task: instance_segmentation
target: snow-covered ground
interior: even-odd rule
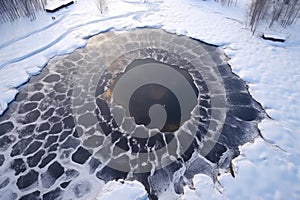
[[[110,200],[114,199],[131,200],[135,199],[136,200],[144,200],[148,199],[147,197],[147,193],[144,189],[144,187],[140,182],[136,181],[126,181],[122,182],[116,181],[112,181],[108,183],[107,183],[100,192],[97,198],[97,200]]]
[[[214,1],[188,0],[149,0],[145,2],[141,0],[107,0],[108,11],[101,15],[94,0],[79,0],[72,5],[53,14],[45,13],[39,13],[37,20],[21,19],[12,23],[0,24],[0,114],[7,108],[7,104],[13,100],[18,91],[18,86],[25,83],[33,75],[38,74],[50,59],[55,56],[71,52],[75,49],[84,46],[88,38],[99,33],[109,31],[128,30],[143,27],[159,27],[169,32],[190,36],[221,47],[229,58],[229,62],[234,72],[247,82],[251,94],[261,104],[272,119],[266,119],[258,125],[265,140],[259,138],[253,143],[244,145],[241,149],[242,154],[233,161],[235,179],[229,174],[222,173],[218,178],[219,183],[214,183],[207,177],[203,175],[194,176],[194,187],[186,186],[184,195],[175,197],[182,199],[284,199],[300,199],[300,150],[298,146],[300,139],[300,22],[292,27],[285,29],[278,27],[267,29],[260,27],[254,36],[245,24],[249,0],[238,0],[235,7],[222,6]],[[139,184],[127,182],[121,185],[117,182],[113,182],[102,190],[99,195],[112,200],[114,194],[123,194],[127,191],[129,199],[145,199],[144,194]],[[259,36],[263,33],[287,38],[285,43],[266,41]],[[161,196],[161,199],[169,199],[171,195]]]

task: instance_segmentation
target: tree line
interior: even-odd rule
[[[270,27],[277,23],[284,27],[292,25],[300,18],[300,0],[252,0],[249,10],[248,17],[249,15],[248,24],[253,32],[255,32],[258,26],[263,23],[267,23]],[[36,12],[44,9],[47,0],[0,0],[0,22],[4,22],[13,21],[21,17],[28,17],[33,20],[36,18]],[[97,6],[100,12],[103,13],[107,11],[107,7],[106,0],[97,0]],[[221,3],[224,5],[231,5],[236,4],[237,0],[214,0]]]
[[[271,27],[276,23],[280,24],[281,26],[286,27],[294,24],[300,16],[300,1],[298,0],[254,0],[251,5],[250,8],[249,17],[250,15],[249,24],[250,26],[252,31],[255,32],[259,24],[263,22],[265,22]]]
[[[43,10],[45,6],[46,0],[0,0],[0,22],[4,22],[13,21],[21,17],[29,17],[33,21],[36,17],[36,12],[40,10]]]

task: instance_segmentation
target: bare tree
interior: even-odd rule
[[[250,17],[249,24],[251,27],[251,29],[254,33],[261,22],[265,22],[269,24],[269,28],[275,24],[273,23],[277,23],[284,27],[289,26],[295,23],[296,21],[300,16],[300,1],[298,0],[253,0],[253,1],[250,7],[250,11],[249,15]]]
[[[97,0],[97,7],[101,14],[102,14],[108,11],[108,6],[107,8],[106,0]]]
[[[219,2],[223,5],[226,5],[227,3],[227,6],[231,6],[232,4],[236,5],[237,1],[238,0],[216,0],[214,1]]]
[[[11,21],[13,21],[21,17],[28,17],[32,20],[36,18],[36,11],[41,10],[43,10],[46,3],[46,1],[44,0],[0,0],[0,21],[1,23]]]

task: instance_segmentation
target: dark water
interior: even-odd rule
[[[148,83],[136,89],[129,99],[129,115],[134,118],[136,124],[145,126],[151,128],[157,128],[163,132],[175,132],[181,125],[181,124],[190,119],[192,109],[197,105],[197,101],[192,102],[191,109],[184,110],[185,114],[181,113],[180,104],[175,94],[168,88],[162,85],[155,83]],[[179,73],[185,78],[184,80],[180,79],[174,80],[171,74],[167,74],[163,77],[164,81],[170,82],[174,82],[174,87],[179,88],[184,92],[191,88],[184,88],[184,83],[181,81],[187,81],[194,92],[194,96],[190,97],[188,92],[184,93],[185,98],[191,98],[198,97],[198,90],[194,83],[194,81],[192,77],[186,69],[182,69],[177,66],[171,65],[165,65]],[[114,81],[110,81],[113,83],[108,90],[113,90],[114,86],[128,71],[133,70],[145,64],[151,64],[147,67],[159,67],[164,64],[153,59],[136,59],[126,67],[125,72],[118,74]],[[131,84],[130,81],[135,81],[135,79],[144,79],[143,75],[152,76],[157,76],[157,74],[151,74],[147,72],[143,73],[145,70],[139,74],[135,74],[131,77],[128,77],[129,81],[127,81],[119,91],[118,95],[113,99],[120,105],[124,105],[128,102],[122,98],[124,93],[128,93],[128,88]],[[185,116],[185,118],[181,120],[181,116]],[[166,117],[165,121],[160,119]],[[164,122],[159,122],[158,120],[162,121]]]

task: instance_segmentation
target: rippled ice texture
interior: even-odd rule
[[[239,154],[238,147],[258,137],[257,124],[264,116],[260,106],[249,94],[245,83],[232,73],[221,52],[218,48],[203,43],[184,36],[179,36],[157,29],[141,29],[135,31],[116,33],[110,32],[91,38],[87,46],[68,55],[52,59],[41,74],[31,79],[29,83],[21,88],[16,100],[0,119],[1,134],[0,143],[2,161],[1,168],[5,198],[11,199],[15,197],[52,199],[61,196],[65,198],[71,196],[84,199],[94,194],[102,186],[93,182],[105,182],[120,178],[141,181],[152,199],[166,191],[182,193],[184,184],[190,182],[194,175],[200,173],[208,175],[215,180],[220,170],[229,170],[230,161]],[[112,77],[134,60],[148,58],[187,69],[194,79],[199,91],[198,104],[193,111],[191,118],[174,133],[175,146],[167,145],[163,139],[158,139],[156,143],[169,148],[161,153],[157,151],[147,151],[141,154],[143,147],[137,155],[132,153],[130,139],[131,135],[123,137],[130,132],[123,128],[125,121],[122,122],[121,127],[115,127],[111,117],[108,105],[96,95],[99,89],[104,91],[109,73]],[[125,150],[121,153],[117,151],[120,146]],[[144,145],[152,149],[151,142]],[[190,141],[187,147],[185,141]],[[177,159],[171,159],[170,154]]]

